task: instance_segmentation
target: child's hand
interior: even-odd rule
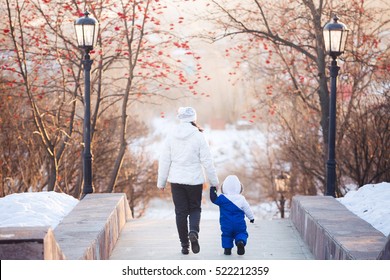
[[[253,219],[249,221],[251,222],[249,223],[254,223],[254,219]]]

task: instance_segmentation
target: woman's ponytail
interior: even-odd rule
[[[190,123],[197,128],[201,133],[202,131],[203,133],[204,129],[200,127],[197,123],[193,122]]]

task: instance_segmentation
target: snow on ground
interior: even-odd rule
[[[350,191],[342,198],[338,198],[339,202],[346,206],[349,210],[369,223],[386,236],[390,234],[390,183],[381,183],[379,184],[367,184],[357,190]]]
[[[0,198],[0,227],[12,227],[35,226],[50,226],[54,229],[58,224],[74,207],[79,201],[73,197],[63,193],[51,192],[36,192],[30,193],[16,193]]]
[[[216,168],[223,168],[224,164],[231,165],[233,163],[238,166],[246,166],[248,169],[248,163],[252,162],[254,150],[260,150],[264,151],[263,155],[265,155],[266,147],[266,139],[263,133],[256,129],[238,129],[234,126],[227,126],[225,130],[213,130],[205,129],[205,136],[209,141],[210,148],[215,159]]]

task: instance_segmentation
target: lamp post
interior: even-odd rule
[[[93,60],[90,59],[90,53],[97,41],[98,29],[98,21],[90,16],[87,10],[82,17],[76,20],[74,24],[78,47],[84,50],[84,58],[82,62],[84,67],[85,90],[84,103],[85,112],[84,113],[84,124],[83,133],[84,141],[83,164],[83,188],[82,199],[89,193],[93,193],[92,180],[92,166],[91,143],[90,118],[91,116],[90,103],[90,71]]]
[[[335,14],[332,21],[328,23],[324,26],[323,33],[326,52],[333,58],[330,67],[331,86],[329,110],[328,146],[328,156],[326,178],[326,190],[325,195],[335,197],[336,177],[335,143],[336,127],[336,85],[338,73],[340,68],[337,64],[337,57],[341,55],[344,51],[348,33],[348,30],[345,24],[338,22],[338,18]]]
[[[290,177],[287,173],[286,175],[282,170],[281,174],[275,177],[275,182],[276,190],[280,195],[280,206],[281,218],[284,218],[285,214],[285,200],[286,202],[284,195],[287,191],[288,193],[288,181]]]

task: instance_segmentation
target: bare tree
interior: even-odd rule
[[[245,62],[251,74],[259,78],[255,82],[257,89],[251,111],[268,106],[270,116],[276,115],[279,121],[281,146],[283,146],[283,160],[295,163],[295,168],[303,178],[299,181],[314,183],[322,190],[325,180],[325,160],[328,144],[328,130],[329,96],[327,72],[327,63],[322,34],[323,26],[336,10],[340,19],[351,28],[346,54],[341,58],[342,78],[339,82],[339,105],[337,147],[341,147],[345,128],[351,121],[353,106],[360,97],[375,92],[386,95],[386,84],[379,84],[384,62],[388,56],[389,45],[381,42],[389,30],[389,19],[381,16],[384,11],[389,11],[389,5],[383,2],[379,7],[365,1],[343,1],[339,2],[303,0],[299,1],[247,1],[243,3],[234,1],[212,0],[211,11],[207,18],[217,26],[216,30],[208,33],[207,37],[214,41],[230,38],[234,45],[225,51],[238,53],[237,60],[238,68]],[[309,185],[301,191],[310,190]],[[312,189],[309,193],[316,193]]]
[[[360,186],[371,183],[386,182],[390,180],[390,135],[389,131],[390,127],[390,118],[388,114],[390,107],[389,99],[386,103],[376,101],[375,103],[369,105],[365,104],[360,104],[352,113],[351,121],[344,134],[343,145],[341,150],[340,148],[342,167],[342,174],[345,174]]]

